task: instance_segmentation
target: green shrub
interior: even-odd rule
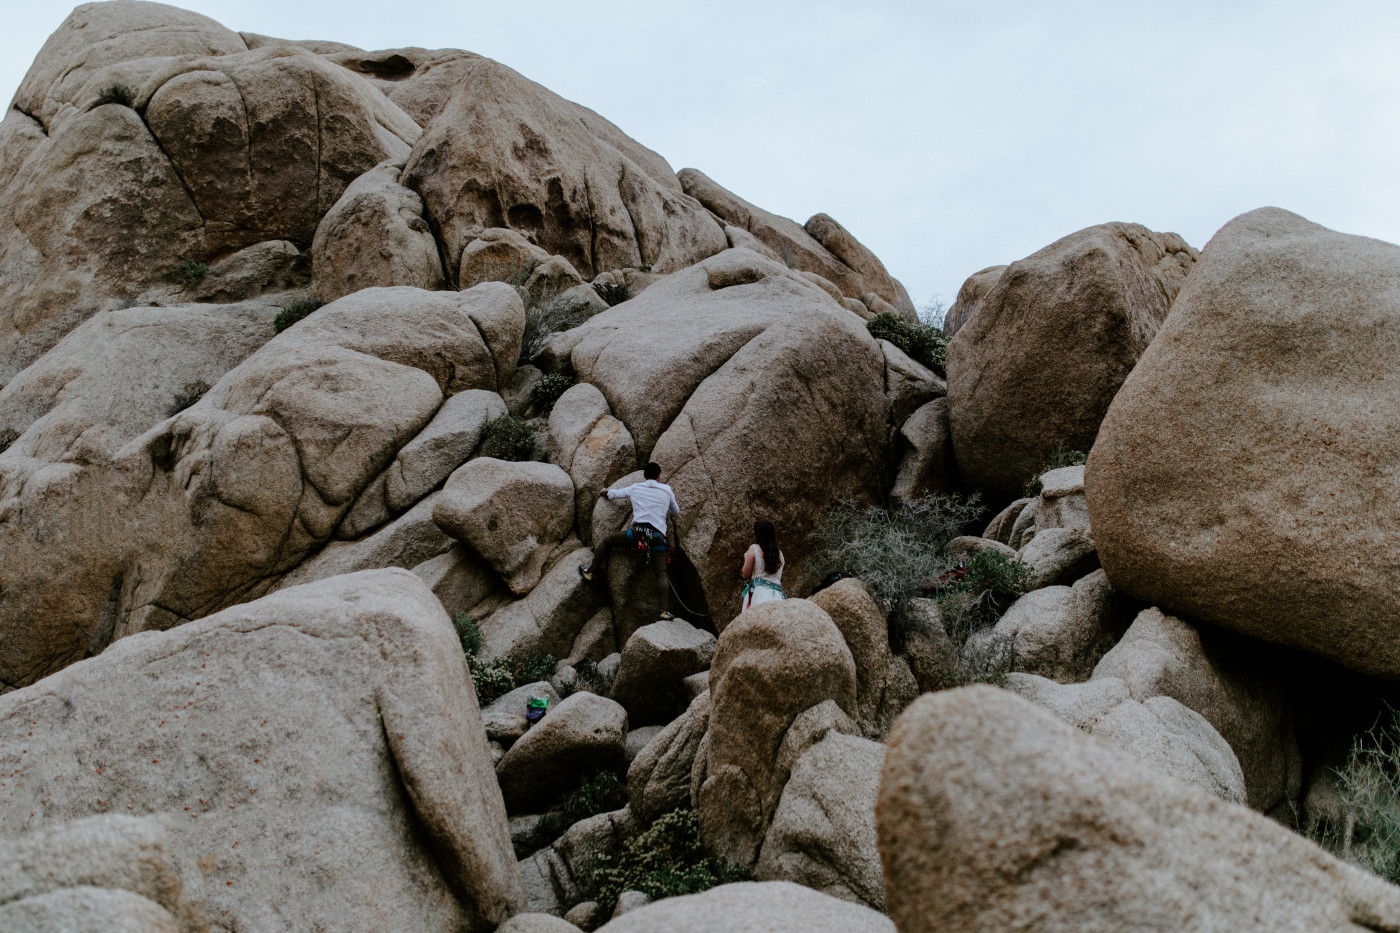
[[[1018,597],[1024,594],[1033,577],[1033,571],[1030,566],[999,551],[984,549],[973,553],[966,561],[966,576],[934,589],[949,637],[957,645],[963,645],[973,633],[993,625]]]
[[[517,416],[505,415],[488,422],[484,428],[481,455],[503,460],[521,462],[534,460],[536,431],[530,424]]]
[[[1025,496],[1030,497],[1039,496],[1042,488],[1041,476],[1049,471],[1069,466],[1081,466],[1087,464],[1087,453],[1067,448],[1063,441],[1059,441],[1045,460],[1028,478],[1025,485]]]
[[[586,321],[593,313],[586,304],[564,299],[564,292],[535,306],[527,306],[525,326],[522,340],[520,362],[526,364],[553,334],[573,329]]]
[[[729,865],[707,855],[700,843],[697,817],[692,810],[680,809],[661,816],[646,831],[624,843],[618,853],[593,857],[582,873],[579,902],[595,900],[606,913],[610,913],[619,895],[625,890],[638,890],[655,899],[699,893],[721,884],[751,880],[753,875],[745,868]]]
[[[1377,720],[1370,730],[1355,739],[1347,762],[1337,774],[1342,815],[1340,825],[1324,822],[1310,828],[1309,835],[1336,855],[1393,883],[1400,883],[1400,711],[1388,707],[1386,716]]]
[[[188,258],[175,266],[170,273],[173,280],[185,287],[192,287],[198,285],[207,277],[209,270],[206,264]]]
[[[137,97],[137,91],[126,83],[115,82],[100,89],[97,96],[95,106],[100,106],[108,104],[117,104],[128,107],[132,107]]]
[[[596,772],[574,791],[564,797],[560,804],[545,814],[537,828],[535,841],[538,846],[547,845],[573,825],[598,814],[620,809],[627,804],[626,785],[617,774],[609,771]]]
[[[882,312],[867,322],[867,329],[874,338],[887,340],[916,361],[933,370],[941,376],[946,376],[946,352],[948,339],[939,328],[924,324],[909,322],[894,312]]]
[[[167,413],[167,417],[172,416],[194,405],[212,387],[205,381],[196,381],[185,386],[181,392],[174,400]]]
[[[324,306],[324,302],[314,298],[305,298],[286,306],[279,312],[274,321],[275,332],[279,333],[292,326]]]
[[[547,654],[541,655],[531,650],[524,658],[511,662],[513,673],[517,681],[517,685],[521,685],[549,680],[554,674],[559,661],[554,656]]]
[[[482,634],[480,628],[469,614],[463,612],[453,617],[452,622],[464,652],[469,658],[474,658],[479,650],[482,639]]]
[[[468,656],[469,667],[476,690],[478,703],[484,707],[514,689],[518,686],[514,673],[509,663],[503,659],[480,659],[472,655]]]
[[[924,596],[924,589],[951,567],[943,552],[952,539],[964,533],[965,528],[980,517],[984,511],[977,495],[940,494],[907,502],[894,509],[861,505],[851,500],[842,501],[825,515],[812,535],[818,542],[819,575],[840,570],[861,578],[890,615],[901,617],[908,600]]]
[[[550,374],[543,377],[531,390],[529,398],[531,408],[543,415],[547,415],[552,409],[554,405],[566,390],[575,384],[575,377],[561,374]]]
[[[575,691],[587,691],[606,698],[610,696],[616,673],[605,673],[599,670],[597,663],[592,660],[584,660],[576,668],[576,676]]]
[[[629,300],[630,296],[630,289],[626,283],[603,283],[595,282],[592,287],[602,300],[611,307]]]

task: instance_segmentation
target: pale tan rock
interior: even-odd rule
[[[628,639],[622,651],[619,669],[610,696],[627,710],[630,726],[635,727],[670,723],[685,701],[682,679],[710,668],[716,644],[715,636],[679,619],[654,622],[637,629]]]
[[[1014,672],[1007,675],[1006,688],[1075,727],[1129,753],[1159,773],[1190,783],[1221,799],[1238,804],[1246,803],[1245,776],[1231,747],[1202,716],[1169,697],[1152,697],[1141,703],[1132,697],[1126,685],[1118,678],[1100,678],[1087,682],[1063,685],[1035,675]]]
[[[497,933],[580,933],[580,928],[564,919],[549,914],[535,913],[516,914],[497,929]]]
[[[990,538],[970,536],[960,536],[951,540],[945,549],[945,553],[948,559],[953,562],[965,561],[973,555],[984,550],[996,553],[1010,560],[1018,559],[1016,552],[1008,546]]]
[[[421,127],[426,127],[440,111],[456,86],[484,58],[471,52],[453,49],[404,48],[369,51],[347,46],[335,49],[323,48],[312,49],[331,61],[359,75],[381,91]],[[246,33],[250,48],[257,47]],[[322,46],[339,44],[317,43]]]
[[[1107,417],[1086,471],[1086,492],[1106,571],[1119,589],[1163,609],[1329,658],[1354,670],[1389,678],[1400,678],[1400,650],[1392,635],[1400,606],[1400,519],[1390,467],[1400,455],[1400,441],[1383,414],[1400,403],[1396,364],[1400,335],[1400,303],[1392,287],[1400,246],[1334,232],[1275,207],[1237,217],[1217,233],[1170,317],[1163,344],[1145,356]]]
[[[1102,657],[1117,643],[1127,625],[1118,609],[1118,599],[1102,570],[1086,575],[1071,586],[1050,586],[1034,590],[1016,600],[995,625],[994,632],[1011,640],[1015,654],[1013,670],[1034,674],[1062,683],[1087,681]]]
[[[586,621],[575,640],[568,657],[569,663],[577,668],[583,661],[599,662],[608,655],[618,652],[613,633],[611,609],[605,607],[599,610]]]
[[[440,484],[475,451],[487,423],[508,413],[500,394],[486,390],[469,390],[450,396],[416,437],[402,448],[386,472],[385,501],[390,509],[398,511],[408,508]]]
[[[514,689],[499,697],[482,708],[482,717],[488,739],[508,745],[526,733],[531,726],[526,718],[527,702],[532,696],[548,698],[550,711],[556,709],[561,701],[559,694],[548,681],[538,681]]]
[[[792,271],[746,250],[732,250],[655,283],[642,294],[557,337],[581,380],[597,385],[632,437],[639,461],[658,461],[682,508],[678,528],[682,548],[703,581],[718,628],[738,613],[738,591],[732,586],[734,561],[752,541],[754,514],[750,501],[763,501],[765,514],[778,524],[787,561],[784,581],[793,592],[809,587],[807,562],[813,550],[809,534],[820,514],[844,496],[876,498],[887,443],[882,354],[859,320]],[[594,508],[593,541],[611,516],[606,502]],[[742,497],[715,495],[716,489],[746,489]],[[713,278],[736,284],[712,288]],[[642,620],[621,619],[624,628]]]
[[[320,220],[312,244],[315,291],[321,300],[330,301],[365,287],[402,285],[432,290],[445,288],[445,280],[435,240],[423,216],[422,198],[399,183],[403,162],[384,162],[356,178]]]
[[[1041,489],[1035,520],[1037,532],[1053,528],[1071,529],[1091,532],[1091,525],[1084,488],[1084,466],[1069,466],[1045,472],[1039,478]]]
[[[458,287],[466,288],[484,282],[495,281],[523,287],[533,273],[536,266],[549,259],[549,254],[525,236],[509,228],[489,227],[479,232],[463,246],[458,263]]]
[[[1100,562],[1092,536],[1084,530],[1055,527],[1037,532],[1017,553],[1019,559],[1031,568],[1032,574],[1027,585],[1030,590],[1046,586],[1071,585],[1077,580],[1099,569]]]
[[[562,914],[565,905],[578,903],[581,896],[580,883],[595,858],[616,853],[625,841],[638,833],[642,829],[627,807],[619,811],[599,814],[573,825],[554,844],[521,861],[520,866],[530,910]]]
[[[599,933],[649,933],[656,930],[666,930],[675,933],[894,933],[894,925],[879,912],[834,898],[790,882],[748,882],[723,885],[703,893],[665,899],[632,912],[598,928]]]
[[[619,704],[593,693],[578,692],[565,699],[513,745],[496,768],[506,807],[515,812],[536,812],[529,808],[550,805],[561,794],[573,788],[594,771],[620,771],[626,766],[625,745],[627,714]]]
[[[530,237],[540,247],[569,261],[586,279],[609,269],[647,265],[662,273],[682,268],[728,247],[722,229],[696,201],[683,193],[668,170],[658,181],[660,157],[652,154],[641,164],[633,158],[637,144],[621,145],[615,127],[580,113],[580,109],[500,64],[483,59],[461,80],[439,116],[418,141],[405,171],[406,183],[422,195],[442,239],[448,266],[455,266],[465,245],[484,228],[505,227]]]
[[[685,191],[730,226],[745,231],[763,243],[768,249],[760,252],[771,256],[792,269],[813,273],[835,285],[845,297],[856,298],[873,290],[879,292],[882,298],[899,306],[900,314],[912,317],[914,309],[902,287],[881,268],[873,280],[847,264],[806,229],[790,219],[773,214],[748,202],[725,189],[696,169],[686,167],[676,174]],[[826,215],[818,215],[810,221],[821,232],[834,234],[833,241],[852,253],[878,261]],[[736,247],[747,246],[745,242],[736,240],[729,245]],[[832,226],[820,222],[817,218],[825,218]]]
[[[1127,755],[1076,731],[1004,691],[979,686],[922,697],[892,731],[877,808],[877,823],[892,918],[902,931],[1003,931],[1030,916],[1045,930],[1122,931],[1126,917],[1133,928],[1262,931],[1367,930],[1400,928],[1400,894],[1379,879],[1342,863],[1274,821],[1155,772]]]
[[[580,578],[576,567],[591,563],[592,552],[584,548],[565,546],[544,575],[525,597],[496,610],[481,623],[483,634],[481,653],[483,657],[523,658],[532,652],[561,658],[567,656],[585,624],[598,610],[598,596],[594,588]]]
[[[840,632],[854,660],[856,673],[856,709],[852,714],[864,725],[874,728],[885,689],[885,678],[889,667],[890,649],[885,614],[862,582],[854,577],[839,581],[811,597],[811,602],[825,612]]]
[[[44,828],[107,811],[161,819],[175,863],[200,865],[183,890],[206,914],[228,928],[329,923],[343,929],[381,929],[389,919],[423,930],[487,929],[517,909],[523,899],[502,805],[464,657],[442,608],[417,578],[400,569],[356,574],[288,590],[171,631],[124,640],[83,665],[0,699],[0,757],[9,776],[0,793],[0,834],[11,840],[20,827]],[[92,759],[80,765],[72,756],[79,747]],[[48,803],[29,818],[37,794]],[[376,884],[367,889],[362,882],[371,870]]]
[[[945,321],[944,333],[950,337],[973,315],[1006,269],[1005,265],[988,267],[972,275],[961,286],[953,304],[948,310]]]
[[[833,732],[807,750],[793,767],[763,845],[754,876],[757,881],[792,881],[834,897],[885,911],[884,879],[877,846],[875,808],[885,748],[881,743]]]
[[[626,756],[629,766],[659,734],[664,727],[660,724],[629,729],[626,741]]]
[[[890,424],[902,426],[917,410],[934,400],[945,396],[947,391],[946,382],[934,372],[911,358],[892,343],[883,339],[878,341],[885,358],[885,391],[888,403]]]
[[[575,452],[599,420],[610,413],[609,403],[598,388],[588,383],[584,382],[573,385],[561,394],[550,413],[548,420],[550,461],[567,471],[571,468]]]
[[[439,528],[432,518],[435,495],[428,497],[394,521],[361,541],[336,541],[328,544],[315,556],[305,561],[283,579],[277,589],[282,589],[356,571],[394,567],[412,569],[451,550],[456,543]]]
[[[477,554],[481,555],[517,594],[527,593],[541,580],[546,560],[574,523],[574,488],[567,474],[554,465],[534,462],[510,462],[482,456],[463,465],[450,476],[434,507],[434,520],[449,534],[469,545]]]
[[[559,256],[551,256],[535,265],[523,285],[524,293],[523,298],[528,306],[542,305],[577,287],[585,284],[583,279],[577,271],[567,260]]]
[[[627,776],[629,806],[640,819],[649,823],[665,813],[691,804],[691,778],[700,744],[708,729],[710,716],[710,698],[707,690],[692,700],[684,713],[667,725],[630,763]]]
[[[466,546],[458,544],[446,552],[410,568],[433,592],[451,617],[467,612],[504,587],[486,562],[472,553]]]
[[[1112,223],[1080,230],[1009,266],[981,301],[976,314],[959,327],[948,347],[950,426],[956,458],[963,477],[973,487],[997,499],[1011,499],[1059,443],[1072,450],[1089,451],[1110,402],[1158,329],[1195,260],[1197,252],[1174,234],[1154,233],[1139,225]]]
[[[15,933],[140,933],[177,933],[183,929],[169,912],[151,900],[129,892],[91,887],[70,888],[0,904],[0,924],[6,930]]]
[[[936,601],[922,598],[910,600],[902,639],[903,651],[920,690],[927,691],[943,689],[958,669],[958,650],[949,637]]]
[[[824,291],[838,303],[842,301],[843,296],[839,289],[832,283],[823,277],[815,273],[797,270],[799,275],[816,285]]]
[[[696,800],[702,840],[719,857],[741,865],[753,865],[783,788],[775,780],[775,759],[789,726],[799,714],[829,698],[848,714],[856,710],[856,667],[840,631],[825,612],[807,600],[791,599],[763,604],[741,615],[721,633],[710,672],[711,712],[705,778]]]
[[[780,255],[752,233],[741,227],[737,227],[731,224],[725,224],[724,228],[727,240],[731,248],[746,248],[775,261],[782,261]]]
[[[833,218],[824,213],[818,213],[807,220],[803,228],[834,256],[863,279],[867,291],[873,292],[892,304],[901,315],[908,318],[914,310],[912,302],[902,284],[892,277],[878,258]]]
[[[166,305],[193,302],[231,303],[266,296],[268,301],[281,301],[281,308],[306,296],[304,289],[310,284],[311,254],[304,253],[293,243],[287,240],[267,240],[244,248],[208,264],[208,270],[203,279],[193,284],[183,282],[151,288],[135,299],[136,304]]]
[[[899,427],[899,436],[906,448],[890,497],[891,506],[950,490],[955,485],[957,476],[949,431],[946,398],[938,397],[916,409]]]
[[[1234,749],[1244,773],[1250,806],[1261,811],[1298,802],[1303,771],[1290,707],[1281,678],[1255,663],[1255,650],[1214,633],[1205,634],[1182,619],[1166,614],[1154,607],[1139,614],[1117,645],[1098,662],[1092,677],[1115,677],[1124,681],[1134,698],[1144,701],[1154,696],[1170,696],[1203,716]]]

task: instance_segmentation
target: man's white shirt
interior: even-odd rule
[[[646,480],[621,489],[609,489],[606,496],[610,499],[630,499],[632,504],[633,522],[649,524],[663,533],[667,532],[667,518],[671,515],[679,516],[679,508],[672,487],[654,480]]]

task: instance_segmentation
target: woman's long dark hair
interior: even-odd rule
[[[780,553],[777,541],[775,524],[771,520],[762,519],[755,521],[754,532],[755,540],[759,545],[762,553],[765,566],[765,572],[772,573],[778,569],[780,561]]]

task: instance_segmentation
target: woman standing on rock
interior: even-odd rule
[[[780,581],[786,561],[777,544],[776,527],[772,521],[761,519],[755,522],[754,535],[756,542],[746,551],[740,576],[747,582],[741,594],[741,613],[763,603],[786,598]]]

